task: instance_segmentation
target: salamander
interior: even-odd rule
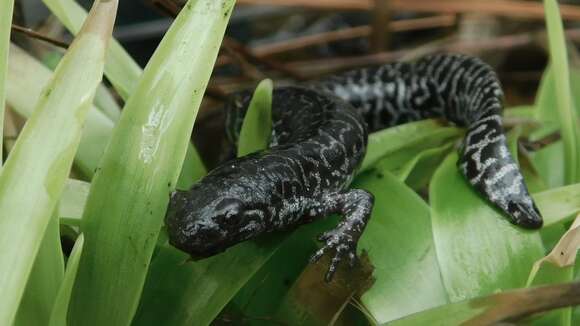
[[[415,62],[400,62],[350,71],[304,85],[274,88],[272,103],[272,133],[269,148],[219,165],[188,191],[176,191],[172,193],[165,220],[170,243],[195,258],[212,256],[236,244],[268,232],[289,229],[336,212],[344,217],[335,228],[321,235],[319,239],[325,244],[311,257],[314,262],[328,252],[334,254],[325,279],[330,280],[343,259],[353,265],[356,261],[356,246],[371,216],[374,195],[364,190],[348,188],[365,155],[369,133],[407,122],[430,118],[441,117],[467,130],[460,149],[459,170],[472,187],[505,215],[510,222],[525,228],[536,229],[542,227],[542,218],[529,193],[517,165],[508,150],[501,122],[502,90],[495,72],[479,58],[456,54],[439,54],[422,58]],[[252,94],[246,92],[233,96],[227,107],[227,134],[235,144]]]

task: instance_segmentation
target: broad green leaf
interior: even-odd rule
[[[94,104],[101,112],[114,122],[116,122],[120,118],[121,110],[119,105],[113,96],[107,88],[102,84],[97,88],[97,91],[95,95]]]
[[[520,169],[530,193],[535,193],[545,191],[548,187],[546,183],[538,171],[531,158],[528,153],[524,152],[519,152],[518,158]]]
[[[107,59],[105,66],[105,74],[119,94],[126,102],[137,86],[137,84],[143,73],[142,69],[138,65],[118,42],[113,38],[108,50]],[[52,12],[72,34],[76,34],[86,17],[86,11],[73,0],[42,0]],[[183,167],[182,173],[178,182],[180,188],[190,185],[201,176],[205,175],[206,171],[204,166],[194,146],[190,144]],[[105,139],[109,139],[110,133],[109,133]],[[98,163],[99,159],[92,162]],[[99,152],[99,156],[103,151]]]
[[[261,82],[257,86],[243,121],[238,148],[238,157],[244,156],[251,153],[267,148],[270,140],[272,125],[271,111],[273,84],[270,79],[266,79]]]
[[[60,238],[58,216],[53,216],[50,221],[35,260],[33,268],[27,283],[25,292],[21,301],[14,325],[16,326],[41,325],[45,323],[50,317],[56,297],[64,276],[64,260],[61,247]]]
[[[314,234],[310,234],[301,228],[295,235],[288,237],[270,259],[251,278],[236,294],[228,306],[233,305],[235,310],[237,310],[245,316],[270,316],[282,305],[282,301],[289,290],[290,285],[294,283],[308,263],[310,257],[318,248],[313,240]],[[274,320],[265,320],[262,322],[253,322],[257,324],[267,325]],[[320,278],[317,274],[317,279],[319,282]],[[271,316],[275,320],[277,316]]]
[[[519,106],[506,108],[503,113],[503,119],[514,119],[518,118],[534,120],[536,117],[536,113],[537,111],[534,106],[531,106],[525,105],[523,106]]]
[[[402,172],[401,177],[404,177],[404,181],[413,189],[419,189],[427,184],[434,172],[449,152],[453,150],[454,144],[452,143],[448,143],[441,146],[424,150],[418,154],[411,160],[405,164],[401,170]]]
[[[31,56],[13,44],[10,49],[8,76],[7,101],[16,112],[26,118],[30,117],[34,109],[35,103],[40,96],[43,88],[52,76],[52,72]],[[89,110],[78,150],[75,157],[75,163],[85,177],[89,179],[93,176],[111,135],[114,124],[112,120],[102,112],[94,107]],[[206,173],[205,169],[194,146],[189,144],[185,163],[179,181],[180,188],[187,188]]]
[[[123,99],[127,100],[134,90],[142,73],[142,69],[138,65],[122,47],[117,41],[113,39],[108,49],[105,70],[105,74],[119,94]],[[74,0],[43,0],[44,3],[72,34],[77,34],[87,15],[86,11]]]
[[[557,99],[553,65],[549,64],[544,71],[536,96],[535,103],[536,110],[534,111],[537,118],[544,123],[557,123],[557,116],[554,111],[557,106]]]
[[[528,289],[520,289],[466,300],[446,305],[418,313],[384,325],[395,326],[404,326],[427,325],[437,326],[458,325],[495,325],[510,324],[523,322],[529,324],[521,318],[552,309],[579,304],[580,300],[580,283],[568,283]]]
[[[0,325],[11,325],[46,228],[62,191],[72,163],[81,135],[82,127],[97,87],[101,80],[106,47],[113,25],[118,1],[111,0],[103,2],[96,2],[86,23],[57,68],[53,78],[45,88],[33,114],[23,129],[4,167],[0,173],[0,229],[3,234],[0,238],[0,287],[3,293],[3,297],[0,307]]]
[[[69,303],[75,279],[77,274],[78,266],[84,243],[84,236],[81,234],[77,239],[70,255],[68,259],[66,269],[63,280],[59,287],[57,296],[56,296],[48,324],[50,326],[63,326],[67,324],[66,320]]]
[[[352,188],[361,188],[369,191],[375,195],[375,204],[372,217],[359,243],[360,249],[366,251],[374,268],[373,276],[375,281],[371,288],[362,296],[362,302],[368,311],[380,324],[403,316],[447,303],[447,297],[438,265],[431,229],[430,208],[417,194],[396,178],[385,171],[362,174],[356,180]]]
[[[564,162],[565,161],[564,154],[564,145],[562,141],[558,141],[533,153],[532,161],[538,172],[542,178],[550,188],[556,187],[560,187],[566,184],[565,180]]]
[[[546,124],[557,123],[558,119],[557,115],[554,112],[554,108],[558,106],[557,99],[558,93],[556,92],[554,67],[552,65],[548,65],[544,71],[536,97],[535,104],[534,103],[535,109],[531,110],[524,108],[518,109],[511,113],[509,112],[512,110],[506,110],[505,116],[511,117],[513,115],[521,117],[528,116],[530,110],[538,120]],[[580,114],[580,69],[573,67],[569,67],[569,74],[572,92],[572,97],[575,111]]]
[[[540,266],[537,272],[533,271],[528,280],[529,286],[537,286],[551,284],[561,284],[569,282],[573,280],[574,269],[573,266],[561,268],[551,263],[547,262]],[[552,311],[540,317],[538,320],[534,322],[534,325],[561,325],[563,326],[570,325],[572,310],[571,308],[565,308]]]
[[[228,249],[225,253],[196,262],[187,262],[189,256],[171,247],[161,247],[151,265],[142,301],[134,321],[133,325],[209,325],[235,294],[249,279],[271,256],[279,245],[279,240],[271,236],[266,239],[246,242]]]
[[[35,109],[36,102],[40,97],[44,88],[50,80],[54,77],[51,71],[31,56],[17,46],[12,45],[10,51],[8,77],[7,100],[11,107],[20,115],[26,118],[30,118]],[[92,177],[108,141],[113,128],[113,123],[106,115],[93,107],[88,110],[86,121],[83,127],[79,148],[75,156],[75,162],[80,171],[88,178]]]
[[[79,180],[68,179],[64,187],[57,209],[57,216],[61,219],[61,223],[63,222],[69,225],[80,226],[80,220],[82,216],[90,188],[90,184]]]
[[[0,149],[2,149],[3,137],[4,116],[6,92],[6,79],[10,38],[11,27],[14,3],[14,0],[5,0],[0,3],[0,137]],[[0,167],[2,164],[2,151],[0,150]]]
[[[163,39],[149,62],[137,87],[126,104],[93,181],[83,216],[82,230],[86,240],[80,262],[69,311],[70,324],[95,325],[129,325],[136,311],[149,265],[169,200],[169,194],[175,187],[186,153],[193,124],[206,87],[234,4],[233,0],[198,0],[189,2],[180,13]]]
[[[435,173],[430,186],[430,197],[432,208],[433,233],[437,251],[437,256],[445,286],[451,303],[507,289],[524,286],[533,263],[543,255],[543,247],[538,232],[527,231],[512,225],[495,209],[473,190],[459,173],[456,164],[458,157],[454,152],[444,162]]]
[[[102,83],[97,89],[94,100],[94,106],[98,108],[102,113],[108,117],[111,121],[116,122],[120,116],[120,112],[121,108],[107,87]],[[57,51],[49,52],[42,57],[42,63],[48,67],[49,69],[54,70],[62,58],[63,54]]]
[[[182,190],[189,189],[194,183],[198,181],[208,173],[196,149],[190,141],[188,144],[186,155],[180,175],[178,179],[177,188]]]
[[[162,247],[152,262],[145,287],[142,301],[133,325],[191,325],[194,320],[196,325],[209,325],[219,313],[234,296],[252,277],[277,251],[281,247],[286,246],[290,243],[310,243],[315,236],[337,224],[335,219],[326,219],[299,228],[296,232],[289,234],[285,232],[279,232],[263,236],[257,239],[239,244],[216,256],[194,262],[187,262],[188,256],[171,247]],[[322,280],[322,272],[318,279]]]
[[[357,176],[351,188],[361,188],[371,191],[375,196],[375,204],[372,217],[359,244],[359,254],[363,256],[363,263],[352,270],[340,269],[332,283],[326,284],[321,281],[328,265],[326,261],[307,267],[285,296],[272,320],[285,322],[289,324],[304,325],[328,324],[337,319],[350,326],[357,318],[343,311],[353,295],[358,298],[357,292],[368,287],[368,268],[374,268],[372,286],[361,298],[365,313],[378,322],[383,322],[395,319],[405,315],[447,303],[447,298],[438,267],[431,231],[430,210],[426,203],[415,193],[386,170],[379,171],[375,169]],[[252,299],[256,293],[264,292],[262,303],[267,301],[267,286],[263,289],[256,287],[249,295]],[[325,230],[333,228],[333,223],[325,223]],[[301,243],[312,243],[314,239],[305,238]],[[278,251],[268,264],[277,259]],[[417,293],[423,293],[422,297],[417,297]],[[370,267],[366,267],[366,262],[370,263]]]
[[[434,159],[434,153],[449,150],[453,144],[450,140],[445,137],[440,138],[434,137],[429,140],[421,143],[410,144],[399,150],[397,150],[377,161],[373,166],[374,170],[388,171],[390,172],[401,181],[405,181],[414,170],[422,174],[430,175],[438,165],[437,162],[426,162],[430,158]],[[434,164],[426,167],[428,169],[421,171],[417,171],[416,166],[420,161],[424,161],[426,163],[432,163]],[[441,160],[445,157],[444,155]]]
[[[550,189],[546,191],[538,193],[532,195],[544,219],[544,228],[558,223],[562,223],[569,220],[580,211],[580,183],[573,185]]]
[[[362,172],[367,170],[381,159],[388,156],[397,151],[404,150],[410,146],[426,146],[421,149],[430,148],[427,146],[436,146],[447,140],[457,137],[462,133],[458,128],[441,126],[441,124],[434,120],[425,120],[423,121],[413,122],[372,133],[369,137],[367,153],[359,171]]]
[[[359,279],[347,276],[352,273],[346,273],[341,276],[336,275],[332,283],[325,283],[322,279],[327,270],[330,259],[326,256],[317,264],[311,264],[306,267],[298,279],[292,286],[282,301],[276,312],[271,318],[273,322],[280,322],[290,325],[316,326],[321,325],[369,325],[366,316],[351,306],[351,301],[356,294],[357,287],[363,282]]]
[[[551,62],[553,69],[553,73],[557,107],[556,114],[557,114],[564,146],[565,168],[565,179],[568,184],[576,182],[580,176],[580,160],[578,157],[578,152],[580,139],[578,132],[578,116],[575,110],[571,92],[570,75],[568,65],[568,56],[565,43],[562,22],[557,1],[555,0],[544,0],[545,11]]]

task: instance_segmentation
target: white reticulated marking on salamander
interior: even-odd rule
[[[274,89],[272,108],[273,131],[270,147],[266,150],[227,162],[217,167],[188,191],[176,191],[172,196],[165,221],[171,244],[195,257],[211,256],[237,243],[272,231],[289,229],[332,213],[340,213],[344,218],[336,227],[319,237],[325,244],[313,257],[314,261],[327,252],[335,253],[326,278],[331,277],[340,261],[347,258],[353,264],[356,257],[356,245],[369,219],[373,203],[373,196],[365,191],[348,187],[365,154],[369,132],[411,121],[439,116],[468,129],[460,151],[459,169],[471,185],[508,217],[511,222],[527,228],[539,228],[543,221],[528,192],[517,166],[507,148],[501,124],[502,92],[495,73],[479,59],[461,55],[438,55],[424,58],[414,63],[398,63],[352,71],[301,87],[284,87]],[[236,144],[251,93],[243,92],[233,97],[227,108],[227,134],[232,143]]]

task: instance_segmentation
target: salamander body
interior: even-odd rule
[[[501,124],[502,92],[495,73],[479,59],[462,55],[441,54],[424,58],[414,63],[398,63],[352,71],[300,87],[281,87],[273,91],[272,113],[273,129],[270,146],[266,150],[226,162],[216,168],[188,191],[177,191],[172,194],[165,221],[171,244],[195,257],[207,257],[220,252],[231,246],[264,233],[291,228],[333,213],[340,213],[344,218],[336,227],[318,238],[326,244],[311,258],[315,261],[328,251],[335,252],[326,278],[330,280],[340,261],[346,258],[353,265],[356,258],[356,245],[370,217],[373,204],[373,195],[361,189],[349,189],[349,185],[365,155],[368,133],[407,122],[440,116],[468,129],[460,151],[459,169],[473,187],[507,216],[512,223],[528,228],[541,228],[542,219],[527,190],[520,172],[507,148]],[[239,93],[228,105],[227,132],[232,142],[236,142],[251,94]]]

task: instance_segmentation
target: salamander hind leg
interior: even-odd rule
[[[536,229],[542,227],[542,218],[528,191],[518,167],[508,150],[501,126],[501,119],[499,115],[495,114],[480,119],[469,128],[461,150],[461,156],[458,164],[462,173],[471,185],[508,216],[511,223],[527,228]]]
[[[311,258],[311,262],[315,262],[328,252],[335,252],[325,279],[328,283],[331,280],[341,261],[347,257],[352,268],[356,262],[357,257],[356,255],[357,243],[363,232],[370,217],[374,201],[374,197],[369,192],[358,189],[354,189],[343,193],[339,193],[325,196],[318,207],[314,208],[310,215],[326,215],[332,213],[339,213],[344,216],[342,221],[333,229],[322,234],[318,240],[324,242],[324,246],[315,253]]]

